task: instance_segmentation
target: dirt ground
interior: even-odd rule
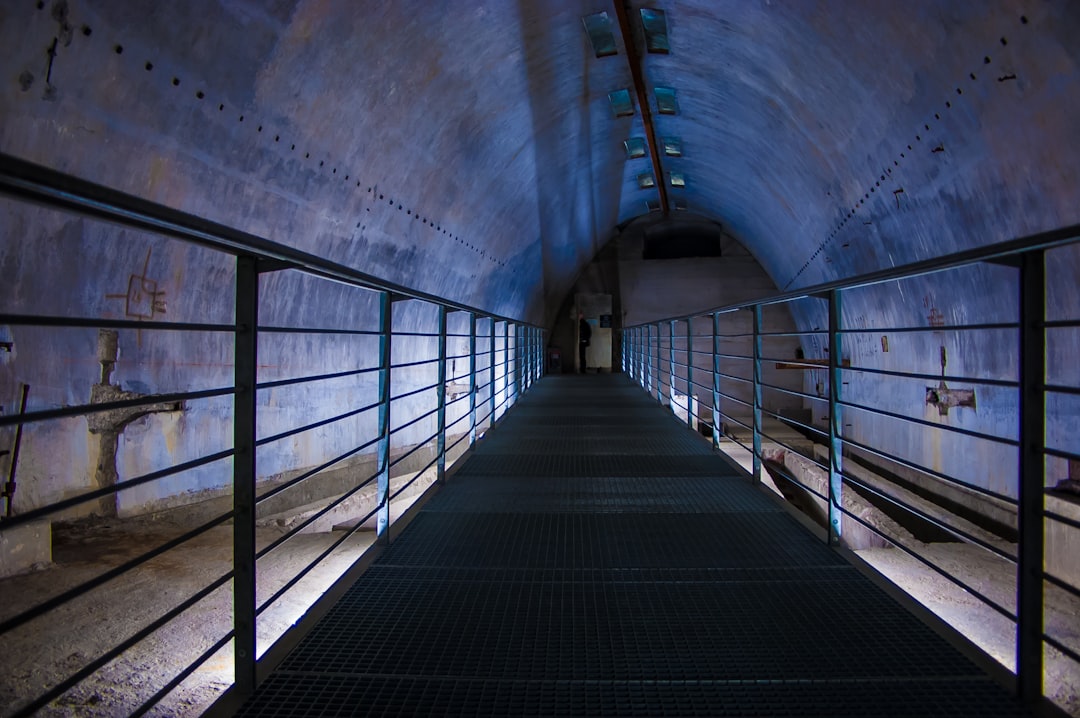
[[[225,523],[3,636],[4,651],[0,652],[0,715],[8,715],[231,570],[232,526]],[[229,581],[38,713],[43,716],[114,716],[129,714],[232,628],[232,585]],[[0,620],[10,617],[190,530],[190,521],[166,514],[156,518],[88,520],[54,527],[54,564],[46,570],[0,581]],[[257,629],[260,654],[301,617],[310,606],[374,541],[374,532],[356,532],[258,618]],[[232,646],[227,644],[148,713],[157,716],[193,716],[201,714],[232,682]],[[258,561],[258,602],[265,600],[340,537],[340,533],[300,534]],[[284,528],[259,527],[256,545],[263,547],[284,533]]]
[[[1015,624],[972,594],[945,578],[902,550],[891,548],[876,548],[857,551],[858,555],[889,579],[1012,671],[1015,664]],[[1015,565],[973,545],[958,543],[930,543],[916,547],[922,556],[1005,608],[1015,611]],[[1080,717],[1080,665],[1048,646],[1045,655],[1045,689],[1048,696],[1071,715]],[[1048,583],[1045,601],[1045,631],[1073,650],[1080,649],[1080,600]]]

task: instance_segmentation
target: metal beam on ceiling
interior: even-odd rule
[[[656,135],[649,104],[644,74],[642,58],[635,43],[629,19],[630,8],[628,0],[614,0],[615,11],[627,57],[638,102],[641,112],[657,189],[659,193],[660,209],[666,216],[669,212],[669,204],[666,185],[662,168]]]

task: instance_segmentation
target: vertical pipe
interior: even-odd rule
[[[476,314],[470,311],[469,318],[470,335],[469,340],[469,412],[470,416],[469,447],[476,442],[476,405],[477,393],[476,330]]]
[[[839,544],[842,533],[842,500],[843,478],[843,444],[842,439],[843,429],[841,400],[843,335],[839,332],[842,328],[842,296],[840,290],[831,290],[828,295],[829,307],[829,413],[830,420],[829,431],[829,452],[830,462],[828,496],[828,505],[829,527],[827,540],[831,545]]]
[[[440,305],[438,318],[439,340],[439,350],[437,385],[437,480],[441,484],[445,480],[446,454],[446,370],[447,348],[447,310],[444,305]]]
[[[1044,571],[1044,511],[1045,469],[1044,458],[1045,436],[1045,259],[1043,250],[1023,254],[1020,260],[1019,399],[1020,403],[1018,528],[1019,538],[1017,573],[1017,631],[1016,648],[1017,690],[1023,701],[1033,707],[1042,702],[1043,695]]]
[[[719,359],[717,346],[719,331],[719,313],[712,313],[712,320],[712,421],[713,425],[712,432],[713,446],[718,449],[720,444],[721,418],[720,395],[721,388]]]
[[[234,393],[233,522],[233,612],[235,637],[234,664],[234,682],[238,695],[250,695],[256,688],[256,583],[255,528],[257,340],[259,291],[258,261],[255,257],[240,255],[236,261],[235,300]]]
[[[392,371],[391,367],[392,317],[392,298],[389,292],[384,291],[380,293],[380,346],[379,393],[379,425],[377,499],[378,503],[376,524],[377,538],[389,544],[389,531],[390,502],[389,495],[390,429],[391,425],[390,406]]]
[[[763,427],[762,406],[763,402],[762,379],[762,309],[761,305],[754,305],[752,310],[753,360],[753,434],[752,438],[753,456],[753,471],[752,478],[755,483],[761,481],[762,469],[762,446],[761,435]]]
[[[6,500],[5,515],[10,519],[13,514],[13,499],[17,486],[17,468],[21,447],[23,424],[19,422],[16,426],[16,431],[10,457],[7,481],[4,485],[2,494]],[[30,386],[25,383],[21,385],[18,416],[22,416],[26,412],[28,397]]]
[[[694,415],[693,410],[694,405],[693,398],[694,385],[692,380],[693,372],[693,357],[692,318],[686,319],[686,353],[687,375],[687,427],[693,428]]]

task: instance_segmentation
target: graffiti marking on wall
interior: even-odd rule
[[[153,320],[159,315],[167,314],[167,305],[164,290],[159,290],[157,281],[147,276],[152,249],[149,249],[141,270],[130,274],[126,293],[106,294],[105,299],[123,299],[125,303],[125,316],[132,319],[143,320]],[[138,341],[141,346],[141,332],[138,332]]]

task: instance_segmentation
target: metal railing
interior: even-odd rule
[[[0,416],[0,427],[30,427],[73,417],[90,417],[108,412],[145,409],[171,402],[185,408],[221,400],[233,432],[226,446],[212,446],[205,454],[71,495],[20,511],[18,492],[6,497],[12,514],[0,520],[0,534],[56,517],[129,490],[198,471],[220,471],[232,502],[225,511],[201,520],[160,544],[0,619],[0,640],[36,628],[30,622],[47,617],[98,588],[146,568],[153,560],[231,524],[229,568],[173,606],[32,696],[24,696],[4,710],[21,717],[39,711],[186,612],[201,609],[200,602],[231,586],[231,625],[138,704],[123,707],[142,716],[220,651],[233,647],[233,693],[242,696],[254,692],[259,644],[271,643],[282,631],[259,634],[260,617],[372,521],[377,543],[389,543],[394,502],[410,505],[415,497],[402,495],[428,483],[443,481],[447,469],[542,376],[543,334],[537,327],[383,281],[320,257],[0,154],[0,191],[9,198],[192,244],[235,257],[228,299],[235,302],[234,321],[193,322],[0,312],[0,323],[18,331],[34,327],[56,332],[100,330],[179,335],[192,342],[219,336],[232,354],[232,382],[223,385],[65,406],[34,407],[25,413]],[[326,327],[318,318],[278,324],[267,309],[305,299],[302,282],[334,283],[355,309],[348,322]],[[256,537],[260,508],[314,485],[334,472],[347,471],[347,481],[271,540]],[[289,542],[345,512],[352,519],[321,544],[314,559],[265,585],[258,584],[261,567]],[[313,362],[323,347],[328,355],[323,366],[305,366],[300,375],[259,363],[265,354],[285,354],[296,341],[323,343],[304,355]],[[319,442],[332,432],[350,439],[347,447],[310,465],[278,466],[303,441]],[[339,398],[333,415],[296,392],[322,392]],[[268,412],[291,392],[294,399],[286,423]],[[262,464],[265,457],[273,457],[278,478],[272,482]],[[374,500],[358,500],[374,491]]]
[[[1080,600],[1079,581],[1057,574],[1044,550],[1045,535],[1080,530],[1076,516],[1080,501],[1048,487],[1062,467],[1080,468],[1080,454],[1067,437],[1076,409],[1080,377],[1049,362],[1047,346],[1055,347],[1059,363],[1080,345],[1080,307],[1075,305],[1075,273],[1058,271],[1056,288],[1048,278],[1050,265],[1073,266],[1080,227],[1074,227],[696,314],[630,326],[623,330],[622,367],[642,388],[690,425],[709,430],[713,446],[741,460],[753,481],[762,481],[765,472],[784,496],[807,496],[829,544],[847,543],[848,528],[868,532],[882,546],[897,548],[1015,625],[1014,654],[995,657],[1016,673],[1016,691],[1029,703],[1043,702],[1047,660],[1063,662],[1059,675],[1080,673],[1080,649],[1066,613],[1058,617],[1046,602]],[[982,550],[990,561],[1012,564],[1013,594],[1005,597],[947,565],[903,532],[910,527]],[[987,271],[1001,279],[992,316],[953,321],[931,306],[910,307],[910,289],[935,280],[956,287],[982,286]],[[955,470],[956,463],[939,458],[944,445],[963,458],[978,457],[1010,479],[1004,486]],[[924,320],[884,327],[873,323],[869,291],[884,294],[904,308],[895,313]],[[976,344],[998,358],[969,362],[977,371],[950,371],[948,347],[970,350]],[[928,347],[936,354],[940,344],[940,368],[898,366]],[[963,508],[964,501],[983,502],[1011,518],[989,520]],[[878,522],[852,509],[855,501],[895,520]],[[976,395],[1008,411],[975,412]],[[951,491],[955,499],[940,511],[932,504]],[[896,398],[917,396],[922,413]],[[925,487],[934,484],[945,487],[937,498]]]

